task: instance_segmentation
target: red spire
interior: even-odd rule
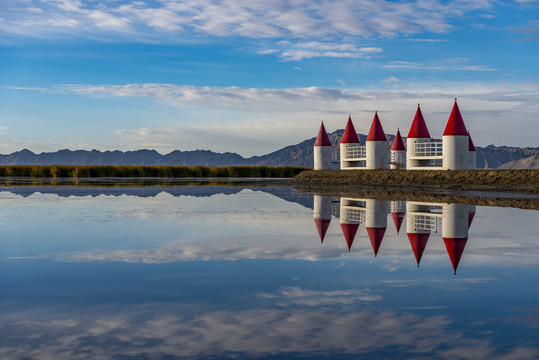
[[[327,232],[327,230],[331,221],[332,220],[326,219],[314,219],[320,238],[322,244],[324,239],[324,238]]]
[[[431,137],[428,130],[419,105],[418,103],[418,107],[414,118],[409,132],[407,137],[410,138],[429,138]]]
[[[331,146],[331,143],[324,126],[323,122],[322,122],[320,127],[318,135],[315,142],[314,146]]]
[[[400,134],[400,130],[398,128],[393,144],[391,148],[391,150],[396,151],[402,151],[406,150],[401,136]]]
[[[457,104],[457,100],[455,98],[455,102],[447,124],[443,134],[443,136],[467,135],[467,130],[465,126]]]
[[[386,229],[387,228],[366,228],[375,256],[376,257],[384,236]]]
[[[349,251],[351,250],[351,247],[359,227],[359,224],[341,224],[341,226]]]
[[[358,143],[360,142],[352,122],[351,117],[349,114],[349,118],[343,135],[341,141],[341,143]]]
[[[469,143],[468,146],[469,144],[469,149],[467,150],[472,151],[474,151],[475,153],[476,150],[473,142],[470,136],[469,131],[468,132]]]
[[[443,239],[454,270],[455,274],[466,244],[467,238],[444,238]]]
[[[391,216],[392,216],[397,232],[398,235],[404,218],[405,214],[404,212],[391,212]]]
[[[429,238],[430,234],[431,233],[424,233],[420,234],[412,233],[407,233],[408,236],[418,267]]]
[[[387,141],[386,137],[378,116],[376,111],[367,137],[367,141]]]

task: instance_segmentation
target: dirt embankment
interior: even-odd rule
[[[440,189],[494,191],[506,191],[521,192],[529,194],[539,194],[539,169],[528,169],[526,170],[461,170],[457,171],[441,170],[350,170],[322,171],[306,170],[295,176],[290,182],[299,185],[345,185],[378,187],[382,186],[391,189],[408,189],[413,190]]]
[[[371,199],[413,201],[437,203],[454,203],[484,206],[503,207],[508,207],[535,210],[539,210],[539,196],[519,193],[473,191],[460,191],[437,189],[438,190],[426,189],[421,190],[406,188],[399,188],[344,185],[320,185],[313,184],[309,185],[294,185],[295,189],[301,192],[319,195],[346,197],[365,199]]]

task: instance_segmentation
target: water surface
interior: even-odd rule
[[[531,359],[539,357],[538,211],[461,205],[407,203],[364,199],[328,198],[299,193],[289,187],[169,186],[100,188],[94,187],[3,186],[0,190],[0,293],[0,358],[102,359],[251,358],[472,358]]]

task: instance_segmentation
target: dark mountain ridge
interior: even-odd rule
[[[169,166],[250,166],[254,165],[277,166],[297,166],[312,167],[313,161],[313,148],[316,137],[312,137],[297,144],[288,146],[268,154],[246,158],[238,154],[229,152],[219,153],[208,150],[180,151],[176,150],[164,155],[154,150],[143,149],[134,151],[123,151],[73,150],[64,149],[54,152],[36,154],[27,149],[4,155],[0,154],[0,165],[140,165],[150,166],[154,165]],[[539,147],[528,147],[524,148],[490,145],[486,147],[477,147],[477,168],[496,168],[506,163],[534,156],[539,155]],[[339,143],[344,130],[340,129],[328,135],[337,152]],[[366,143],[366,135],[358,133],[361,143]],[[386,134],[391,144],[395,136]]]

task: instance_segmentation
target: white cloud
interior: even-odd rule
[[[519,341],[507,347],[492,341],[487,337],[456,327],[454,320],[446,316],[424,316],[409,312],[401,313],[386,310],[354,309],[344,310],[336,306],[313,308],[260,307],[236,311],[223,309],[187,313],[177,304],[160,304],[124,305],[102,304],[97,308],[86,307],[77,312],[58,307],[37,308],[24,312],[19,310],[6,315],[1,318],[6,339],[0,347],[0,354],[3,358],[18,357],[29,358],[70,359],[79,357],[82,353],[92,359],[155,357],[209,358],[234,355],[239,357],[298,356],[358,355],[362,357],[370,357],[385,353],[390,349],[405,357],[427,357],[445,359],[530,359],[539,356],[537,349],[525,346]]]
[[[397,78],[393,76],[391,76],[384,78],[382,81],[385,83],[393,83],[401,81]]]
[[[96,30],[113,30],[127,27],[134,38],[141,35],[165,42],[177,42],[177,36],[163,36],[162,32],[176,32],[181,31],[216,36],[239,36],[253,38],[280,38],[287,37],[301,39],[341,38],[347,36],[366,38],[379,35],[390,36],[428,32],[440,33],[449,31],[452,27],[450,23],[453,18],[465,16],[466,11],[490,8],[490,1],[459,3],[458,7],[451,3],[414,1],[398,3],[387,1],[363,0],[359,2],[336,2],[328,0],[309,2],[303,0],[246,2],[235,0],[214,1],[208,0],[196,0],[153,2],[142,1],[125,4],[101,0],[89,2],[74,0],[55,0],[46,2],[33,2],[29,12],[25,2],[14,3],[7,10],[5,17],[8,23],[4,30],[9,33],[22,34],[42,37],[44,32],[52,36],[56,33],[49,22],[71,19],[80,25],[72,36],[86,35],[93,37]],[[103,35],[113,38],[118,34],[104,32]],[[32,24],[41,25],[32,29],[27,28]],[[148,35],[148,30],[155,32]]]
[[[316,124],[323,121],[329,131],[342,128],[348,114],[352,114],[358,132],[366,133],[375,109],[379,111],[384,129],[388,133],[408,128],[415,111],[417,101],[421,102],[424,115],[432,134],[441,133],[452,105],[452,99],[458,97],[466,124],[472,133],[477,146],[485,146],[489,144],[531,146],[537,144],[530,128],[535,128],[538,114],[536,103],[539,87],[538,83],[421,83],[411,84],[388,77],[377,89],[352,89],[340,87],[331,88],[313,87],[283,89],[197,86],[154,83],[117,85],[61,85],[48,89],[29,89],[55,93],[59,96],[84,95],[89,102],[99,102],[99,98],[145,98],[156,103],[156,107],[174,107],[180,114],[173,121],[161,122],[158,118],[138,119],[135,127],[129,122],[107,124],[104,128],[121,143],[107,146],[127,150],[133,150],[140,147],[153,148],[163,153],[176,149],[189,150],[204,148],[222,152],[233,151],[247,156],[264,154],[288,145],[297,143],[316,135]],[[518,123],[509,125],[507,119],[513,117],[518,112]],[[16,125],[16,121],[8,120],[3,123],[13,129]],[[24,91],[23,88],[13,87],[14,91]],[[398,83],[399,89],[390,88]],[[101,143],[96,148],[104,148]]]

